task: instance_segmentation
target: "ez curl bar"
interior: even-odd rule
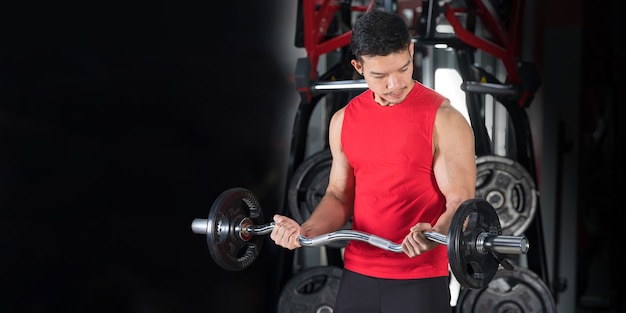
[[[448,236],[431,231],[423,233],[428,239],[448,246],[449,265],[453,274],[461,286],[471,289],[482,289],[492,280],[500,266],[512,271],[513,267],[501,254],[526,254],[530,246],[525,236],[503,236],[497,212],[487,201],[480,199],[470,199],[461,204],[451,222]],[[245,188],[235,187],[221,193],[212,205],[207,219],[195,218],[190,227],[195,234],[206,234],[209,251],[214,261],[225,270],[240,271],[250,266],[259,254],[262,245],[263,235],[270,233],[274,227],[274,223],[264,224],[261,207],[255,196]],[[323,246],[335,241],[344,240],[353,240],[362,241],[391,252],[402,253],[401,245],[375,235],[352,230],[341,230],[310,238],[300,236],[299,241],[303,247]]]

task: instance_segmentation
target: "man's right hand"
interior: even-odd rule
[[[294,220],[282,215],[277,214],[272,218],[275,224],[270,236],[271,239],[274,240],[275,244],[291,250],[301,247],[299,240],[301,229],[300,225]]]

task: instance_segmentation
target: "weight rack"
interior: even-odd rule
[[[371,9],[390,10],[399,13],[409,9],[417,13],[412,17],[404,16],[407,24],[413,32],[417,56],[426,54],[436,45],[444,45],[453,50],[462,80],[461,89],[465,92],[469,119],[475,133],[477,157],[493,155],[493,145],[485,124],[485,95],[490,95],[506,109],[513,134],[509,140],[514,144],[508,148],[506,157],[518,163],[529,173],[536,184],[537,177],[534,151],[527,110],[542,82],[533,63],[520,61],[520,46],[524,0],[514,0],[498,6],[487,0],[465,0],[463,6],[454,6],[452,1],[417,0],[411,1],[371,0],[365,3],[347,0],[299,0],[295,46],[306,50],[307,56],[296,61],[295,81],[300,100],[293,126],[287,173],[288,182],[292,180],[294,173],[304,160],[308,136],[307,132],[313,111],[323,98],[332,106],[332,112],[346,104],[351,97],[367,88],[364,80],[355,79],[353,70],[349,65],[351,24],[356,15]],[[551,284],[547,268],[541,214],[535,214],[525,233],[533,247],[526,256],[528,269],[535,273],[549,288],[555,300],[562,288],[556,280]],[[504,82],[476,64],[476,53],[486,54],[502,64],[506,75]],[[336,58],[337,62],[320,75],[317,71],[320,59],[324,55]],[[435,31],[437,24],[445,18],[454,31],[452,35],[441,35]],[[292,273],[293,255],[289,253],[281,273]],[[339,263],[339,255],[328,255],[332,262]],[[416,71],[416,80],[429,79]],[[290,278],[284,277],[283,282]]]

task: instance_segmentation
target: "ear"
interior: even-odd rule
[[[415,50],[414,49],[414,43],[412,40],[409,46],[409,51],[411,59],[415,58],[414,57]]]
[[[363,69],[362,65],[358,60],[354,59],[352,59],[351,62],[352,65],[355,69],[360,75],[363,75]]]

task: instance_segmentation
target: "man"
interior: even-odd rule
[[[354,57],[350,64],[366,81],[369,89],[354,98],[343,108],[333,114],[329,127],[329,144],[333,159],[326,193],[309,218],[301,226],[289,217],[274,215],[275,226],[270,235],[277,245],[290,249],[301,247],[297,236],[313,237],[338,230],[352,217],[353,229],[385,238],[402,245],[403,253],[390,252],[359,241],[350,241],[344,252],[344,270],[334,309],[335,313],[357,312],[361,313],[374,312],[451,312],[447,247],[426,239],[423,232],[430,231],[447,234],[454,214],[463,201],[475,197],[476,173],[473,131],[466,119],[441,95],[412,79],[414,46],[405,23],[400,16],[394,13],[372,10],[357,19],[352,31],[351,46]]]

